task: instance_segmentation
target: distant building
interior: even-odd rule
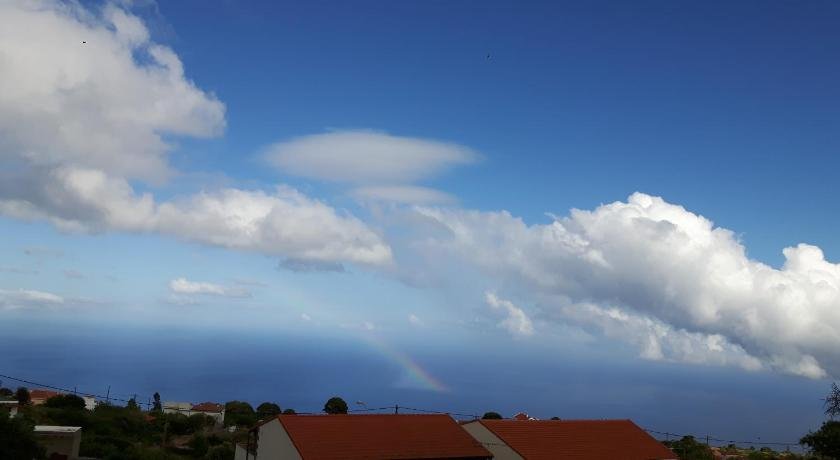
[[[162,403],[162,409],[164,413],[181,413],[188,416],[190,413],[192,407],[192,403],[188,402],[178,402],[168,401]]]
[[[180,413],[187,416],[199,413],[213,417],[216,421],[216,425],[222,425],[224,421],[225,409],[224,405],[222,404],[210,402],[205,402],[197,404],[193,404],[189,402],[164,402],[162,405],[162,409],[164,413]]]
[[[207,416],[213,417],[216,421],[216,425],[222,425],[224,421],[225,411],[225,406],[222,404],[210,402],[205,402],[191,406],[191,413],[201,413]]]
[[[492,454],[468,434],[448,415],[395,415],[374,414],[370,415],[281,415],[265,422],[252,430],[256,439],[256,460],[292,459],[307,460],[312,459],[327,460],[428,459],[488,460],[492,458]],[[240,447],[237,451],[237,460],[244,459],[248,449]],[[248,460],[254,460],[253,454],[248,454]]]
[[[82,427],[56,426],[49,426],[37,425],[34,429],[34,433],[37,440],[46,450],[46,458],[53,460],[75,460],[79,458],[79,453],[82,431]]]
[[[44,389],[30,389],[30,400],[33,405],[40,405],[45,403],[47,399],[64,394],[56,391]],[[84,400],[86,410],[94,410],[96,406],[96,398],[89,396],[76,395]]]
[[[591,460],[606,459],[639,460],[676,460],[677,456],[662,444],[629,420],[476,420],[462,424],[462,428],[493,453],[495,460],[542,460],[559,459]]]
[[[52,390],[40,389],[31,389],[29,392],[32,405],[39,405],[43,404],[48,399],[52,397],[60,395],[61,393]]]
[[[18,412],[19,405],[18,401],[8,401],[2,400],[0,403],[0,409],[4,409],[9,411],[10,417],[14,417]]]

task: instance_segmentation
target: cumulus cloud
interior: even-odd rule
[[[58,295],[42,291],[22,289],[14,290],[6,290],[0,289],[0,309],[33,309],[54,307],[64,305],[65,299]]]
[[[0,4],[0,57],[0,143],[0,213],[17,219],[46,220],[65,231],[104,231],[159,232],[189,241],[310,261],[382,264],[390,262],[390,249],[365,223],[284,186],[272,191],[229,189],[208,191],[170,201],[158,201],[151,191],[137,192],[132,180],[157,185],[176,173],[168,163],[171,136],[205,137],[219,135],[225,128],[225,106],[213,95],[202,90],[186,77],[182,63],[173,50],[153,42],[142,20],[111,2],[95,12],[77,3],[11,1]]]
[[[206,282],[201,282],[191,281],[181,277],[170,281],[169,288],[172,293],[178,295],[204,295],[225,297],[234,298],[244,298],[251,297],[251,292],[241,287],[235,286],[234,287]]]
[[[169,147],[163,135],[212,136],[221,133],[225,125],[225,106],[214,97],[200,90],[185,77],[182,63],[171,49],[150,41],[148,31],[138,18],[112,4],[106,5],[102,13],[90,11],[75,3],[12,1],[0,4],[0,56],[0,85],[5,89],[0,95],[0,156],[26,159],[28,163],[46,168],[70,164],[86,168],[98,169],[124,177],[161,181],[171,173],[166,158]]]
[[[321,134],[305,136],[274,144],[267,149],[266,156],[269,162],[285,173],[309,178],[340,182],[367,184],[371,183],[392,184],[410,183],[433,176],[458,165],[468,164],[477,160],[477,154],[468,148],[457,144],[409,137],[396,136],[372,131],[337,131]]]
[[[495,293],[487,292],[485,295],[485,302],[493,309],[502,312],[505,317],[498,325],[513,335],[518,336],[528,336],[534,333],[532,322],[524,311],[509,300],[499,298]]]
[[[506,212],[487,212],[419,207],[415,211],[442,230],[416,246],[430,259],[455,256],[496,280],[532,293],[537,299],[564,298],[560,306],[545,301],[540,307],[562,320],[599,324],[605,330],[620,323],[630,330],[645,330],[674,352],[658,351],[655,343],[642,353],[653,359],[659,356],[687,361],[740,362],[743,367],[756,368],[753,358],[765,367],[810,377],[840,374],[840,278],[840,266],[827,261],[819,248],[804,244],[784,249],[786,263],[779,269],[748,258],[744,247],[732,231],[715,226],[707,219],[657,197],[636,192],[626,201],[603,205],[591,211],[573,210],[568,217],[557,217],[549,224],[528,225]],[[591,305],[595,307],[575,311],[561,305]],[[731,357],[709,357],[717,353]]]

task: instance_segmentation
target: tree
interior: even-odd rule
[[[831,420],[824,423],[818,431],[810,433],[801,438],[800,444],[808,447],[813,453],[830,458],[840,458],[840,422]]]
[[[24,419],[17,417],[10,419],[5,411],[0,415],[0,458],[17,459],[42,459],[45,455],[45,451],[38,443],[34,435],[33,426],[27,423]]]
[[[826,397],[824,401],[825,414],[832,420],[837,416],[840,415],[840,388],[836,383],[832,383],[831,389],[829,393]]]
[[[682,460],[714,460],[714,455],[711,450],[707,445],[697,442],[693,436],[684,436],[683,438],[677,441],[667,441],[663,443],[672,450]]]
[[[503,419],[502,415],[496,412],[490,411],[491,412],[486,412],[482,417],[482,419]]]
[[[141,410],[140,409],[140,408],[136,401],[136,400],[133,396],[128,402],[126,407],[130,410],[135,411]]]
[[[153,396],[153,401],[154,399],[152,411],[155,412],[162,412],[161,400],[160,396],[158,392],[155,392]]]
[[[241,401],[230,401],[225,404],[224,426],[250,426],[256,423],[257,417],[252,407],[249,403]]]
[[[13,397],[14,393],[11,389],[3,387],[1,388],[0,389],[0,398],[9,399]]]
[[[554,420],[558,421],[561,420],[560,417],[554,416],[555,417],[551,417],[550,420]]]
[[[30,394],[27,388],[23,387],[18,387],[15,393],[15,398],[20,405],[26,405],[30,403],[31,399]]]
[[[84,399],[76,395],[70,394],[61,394],[63,395],[58,395],[48,398],[44,403],[44,407],[59,409],[84,410],[86,406]]]
[[[288,408],[282,411],[284,412],[281,412],[285,415],[295,415],[296,413],[296,411],[294,409]]]
[[[323,410],[325,412],[328,414],[347,414],[348,410],[348,407],[345,401],[341,398],[336,396],[329,399],[325,404]]]
[[[281,408],[277,404],[269,402],[264,402],[257,407],[257,415],[259,419],[266,419],[277,416],[281,413]]]

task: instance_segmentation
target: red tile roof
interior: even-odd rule
[[[61,393],[55,391],[42,389],[34,389],[30,391],[30,400],[45,400],[50,398],[56,396],[60,395]]]
[[[602,459],[625,460],[648,460],[677,459],[676,455],[662,444],[629,420],[532,420],[528,421],[506,420],[481,420],[473,423],[480,423],[487,428],[527,460],[555,459],[560,458],[570,460],[598,460]]]
[[[492,455],[447,415],[397,415],[372,414],[368,415],[281,415],[277,418],[285,429],[303,459],[344,459],[348,460],[361,459],[490,459]]]
[[[205,412],[221,412],[225,407],[221,404],[210,402],[204,402],[197,404],[193,405],[191,409],[192,411]]]

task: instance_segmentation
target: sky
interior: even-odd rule
[[[9,0],[0,5],[0,339],[0,373],[98,392],[110,384],[125,394],[160,392],[180,400],[275,400],[282,406],[315,411],[333,393],[371,405],[400,405],[468,413],[528,411],[539,417],[587,418],[630,417],[649,429],[733,438],[793,441],[823,420],[820,399],[840,372],[840,272],[835,205],[840,93],[840,6],[834,2],[446,2],[259,2],[136,1],[74,2]]]

